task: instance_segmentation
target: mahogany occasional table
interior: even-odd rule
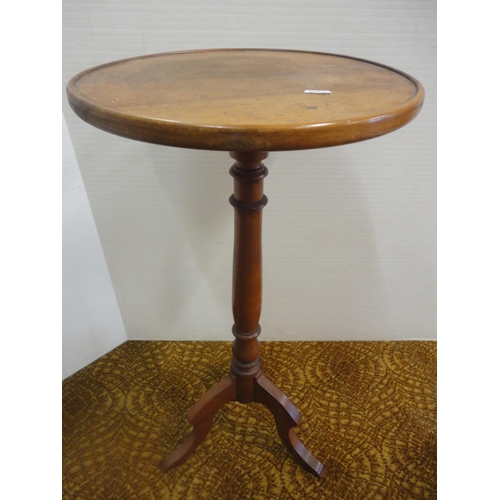
[[[232,401],[262,403],[273,413],[279,435],[287,448],[303,467],[319,477],[324,467],[299,441],[293,428],[300,423],[300,413],[287,397],[262,373],[259,360],[259,347],[262,277],[261,252],[261,230],[262,210],[268,201],[263,192],[263,179],[269,172],[262,162],[270,151],[298,150],[342,145],[383,135],[405,125],[419,113],[424,99],[424,89],[417,80],[402,72],[377,63],[333,54],[297,51],[246,49],[219,49],[158,54],[118,61],[93,68],[76,75],[67,86],[69,103],[76,114],[91,125],[124,137],[150,143],[186,148],[227,151],[235,161],[229,172],[234,179],[234,193],[229,200],[235,211],[235,228],[233,274],[233,358],[229,374],[213,387],[192,407],[187,416],[194,429],[181,445],[162,460],[161,469],[166,471],[183,463],[208,434],[215,414],[224,404]]]

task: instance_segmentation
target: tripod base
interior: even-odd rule
[[[323,470],[323,465],[309,452],[298,438],[293,428],[300,424],[301,416],[298,410],[282,391],[261,373],[253,379],[253,401],[263,404],[271,411],[274,416],[279,436],[287,448],[303,468],[317,477],[321,477]],[[237,401],[237,378],[231,373],[208,390],[196,404],[188,411],[187,419],[194,428],[187,438],[172,452],[166,455],[161,464],[161,470],[165,472],[182,464],[195,450],[203,441],[207,435],[212,425],[213,419],[218,410],[225,404],[232,401]]]

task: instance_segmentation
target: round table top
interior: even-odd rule
[[[410,122],[419,112],[424,100],[424,89],[416,79],[400,71],[374,62],[333,54],[283,50],[237,49],[217,49],[165,53],[127,59],[95,67],[78,74],[68,83],[67,92],[71,107],[84,121],[109,132],[140,141],[179,147],[232,151],[272,151],[305,149],[333,146],[364,140],[388,133]]]

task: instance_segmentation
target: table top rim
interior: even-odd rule
[[[354,56],[316,51],[289,49],[251,48],[208,48],[200,49],[163,52],[131,57],[108,62],[81,71],[71,78],[66,87],[67,96],[71,107],[80,118],[102,130],[134,140],[172,146],[202,149],[233,151],[242,150],[254,150],[271,151],[309,149],[334,146],[368,139],[391,132],[411,121],[419,112],[423,104],[425,93],[423,86],[417,79],[402,71],[384,64]],[[357,61],[382,68],[401,76],[410,82],[416,88],[413,97],[396,108],[384,114],[358,120],[354,119],[333,120],[326,123],[296,124],[263,127],[262,124],[224,125],[202,124],[140,116],[122,112],[102,105],[97,106],[82,97],[75,84],[86,75],[102,69],[137,60],[168,56],[207,53],[209,52],[278,52],[329,56]],[[353,132],[361,126],[365,128],[364,136],[358,138]],[[288,134],[296,135],[295,145],[284,139]],[[245,141],[252,135],[261,135],[261,141]],[[331,134],[342,129],[348,133]],[[229,140],[228,135],[233,136],[233,141]]]

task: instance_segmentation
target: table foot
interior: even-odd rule
[[[228,375],[215,385],[211,387],[189,411],[187,417],[188,421],[194,427],[192,431],[182,443],[172,452],[165,456],[160,465],[162,472],[166,472],[171,469],[180,465],[187,459],[204,440],[211,428],[214,416],[221,407],[227,403],[236,400],[236,380],[232,375]]]
[[[295,433],[293,427],[298,426],[301,420],[301,415],[295,406],[280,389],[275,386],[272,382],[263,375],[261,375],[254,379],[254,401],[265,405],[272,413],[275,419],[278,433],[283,443],[303,468],[317,477],[320,478],[323,472],[323,466],[305,447]]]

